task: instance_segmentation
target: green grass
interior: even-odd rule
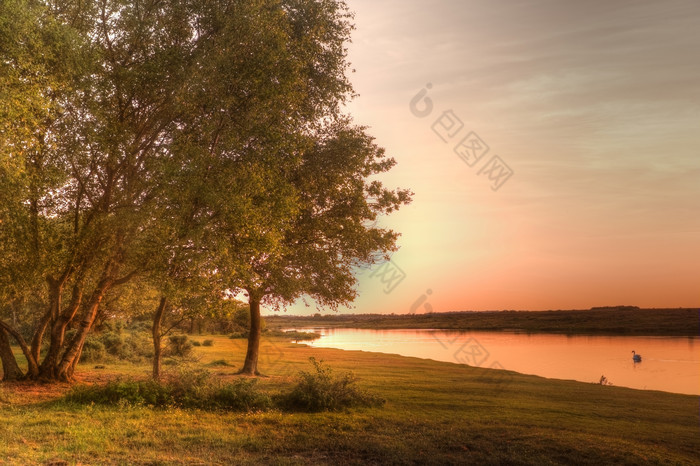
[[[276,410],[253,413],[167,408],[87,406],[65,402],[62,397],[71,387],[9,384],[0,389],[0,463],[40,464],[56,459],[85,464],[431,464],[460,463],[501,464],[700,464],[700,431],[698,413],[698,397],[556,380],[393,355],[306,347],[277,338],[263,340],[260,368],[265,375],[257,384],[270,395],[291,387],[299,370],[310,370],[308,358],[313,356],[331,365],[336,372],[354,370],[361,387],[387,400],[383,407],[328,413],[289,413]],[[214,346],[193,348],[196,361],[188,364],[199,367],[224,359],[239,367],[245,353],[245,341],[211,336]],[[105,369],[95,370],[93,365],[79,365],[81,379],[101,383],[117,375],[146,378],[150,370],[147,364],[107,364]],[[237,367],[219,366],[208,369],[223,380],[234,380]]]
[[[537,333],[608,335],[669,336],[700,336],[700,309],[641,309],[626,307],[599,309],[559,311],[512,311],[460,312],[388,315],[373,314],[308,316],[274,315],[265,317],[268,327],[274,329],[293,327],[335,327],[381,329],[440,329],[482,331],[509,331]]]

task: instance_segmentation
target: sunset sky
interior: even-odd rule
[[[383,181],[415,191],[413,204],[379,223],[401,232],[400,249],[383,269],[362,272],[356,308],[340,312],[396,313],[458,310],[565,309],[624,304],[651,307],[700,306],[700,1],[485,1],[347,0],[357,23],[348,57],[356,71],[350,77],[359,96],[347,109],[399,163]],[[469,166],[453,150],[472,131],[490,148],[474,166]],[[514,172],[496,191],[487,174],[494,154]],[[420,118],[408,107],[411,101],[430,82],[431,113]],[[405,279],[386,284],[391,275],[388,266],[398,267]],[[307,314],[317,311],[297,304],[288,312]],[[428,110],[421,98],[419,110]]]

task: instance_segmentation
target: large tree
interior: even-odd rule
[[[349,27],[343,5],[331,0],[262,0],[257,2],[186,0],[112,0],[74,1],[6,0],[0,12],[0,177],[3,181],[0,196],[0,298],[0,328],[18,343],[28,362],[28,377],[52,380],[70,380],[103,301],[110,291],[151,270],[151,252],[165,250],[173,234],[162,234],[164,223],[177,219],[170,227],[182,247],[196,243],[234,269],[247,257],[229,250],[212,232],[191,234],[189,227],[227,219],[229,229],[251,228],[248,246],[259,257],[261,248],[275,248],[281,235],[270,235],[268,228],[280,229],[296,207],[289,184],[275,183],[287,175],[271,164],[297,164],[306,135],[313,132],[323,117],[334,116],[350,88],[344,74],[343,40]],[[67,341],[66,330],[73,326],[78,331]],[[40,349],[46,337],[50,342],[44,355]]]
[[[354,269],[358,266],[372,264],[383,258],[388,260],[388,253],[395,250],[398,234],[393,231],[372,226],[378,215],[388,214],[409,202],[411,193],[406,190],[392,190],[385,188],[375,175],[388,171],[395,163],[394,159],[385,156],[384,150],[375,144],[364,128],[350,125],[347,119],[340,119],[310,136],[308,146],[301,154],[300,163],[286,165],[283,174],[277,182],[285,185],[294,192],[295,208],[282,227],[273,232],[272,246],[257,253],[252,248],[248,249],[249,237],[234,233],[227,237],[235,250],[246,253],[246,265],[233,271],[233,277],[248,296],[251,320],[247,351],[242,372],[249,375],[258,374],[258,361],[261,330],[260,305],[266,303],[278,309],[300,298],[310,297],[320,305],[335,309],[338,305],[350,303],[356,296]]]
[[[3,333],[8,333],[20,344],[28,363],[28,372],[33,378],[39,374],[38,355],[42,337],[48,324],[47,319],[36,319],[35,313],[41,305],[47,315],[55,316],[61,303],[53,293],[48,304],[51,288],[55,289],[53,275],[56,265],[67,256],[60,239],[66,228],[66,223],[59,220],[55,212],[66,207],[57,201],[57,194],[66,183],[65,172],[55,154],[59,141],[55,129],[59,124],[67,101],[74,92],[79,76],[86,66],[76,45],[80,42],[74,31],[53,17],[40,2],[8,0],[0,11],[0,49],[2,53],[0,64],[0,178],[2,188],[0,192],[0,294],[0,311],[11,311],[13,326],[0,321]],[[15,327],[20,321],[26,331],[28,320],[38,320],[31,347]]]

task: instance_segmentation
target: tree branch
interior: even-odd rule
[[[120,278],[113,281],[112,284],[114,286],[118,286],[123,284],[129,281],[135,276],[137,275],[139,269],[135,269],[128,274]]]

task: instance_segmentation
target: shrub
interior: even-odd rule
[[[100,331],[107,332],[113,332],[119,334],[123,333],[124,325],[123,321],[119,320],[106,320],[98,327]]]
[[[130,331],[136,332],[151,333],[152,329],[152,323],[147,321],[139,320],[135,320],[130,323],[127,327]]]
[[[125,336],[122,348],[122,352],[119,356],[120,358],[135,361],[139,361],[152,358],[154,353],[152,337],[150,334],[138,332],[134,332]]]
[[[205,340],[202,342],[202,346],[206,346],[209,347],[213,346],[214,342],[213,340],[207,339],[209,340]]]
[[[176,377],[173,377],[164,382],[125,380],[112,381],[102,386],[76,386],[65,397],[66,401],[82,404],[99,404],[121,406],[130,406],[174,407],[207,409],[220,409],[236,411],[246,411],[267,409],[272,406],[270,397],[257,390],[257,380],[240,379],[230,383],[223,383],[212,379],[207,371],[184,371]]]
[[[193,340],[192,343],[193,346],[196,347],[200,347],[201,345],[202,344],[198,341]]]
[[[111,355],[119,357],[123,354],[123,349],[124,343],[123,338],[121,334],[109,331],[102,333],[99,337],[107,352]]]
[[[243,411],[248,411],[264,409],[269,409],[272,405],[272,400],[268,395],[259,392],[257,388],[257,379],[240,379],[233,383],[224,384],[212,393],[210,399],[210,403],[220,409]]]
[[[185,407],[203,407],[203,401],[207,398],[206,394],[214,387],[208,371],[199,369],[200,370],[182,370],[175,376],[171,376],[164,383],[171,391],[175,400],[177,400],[178,404]]]
[[[77,385],[66,396],[67,401],[83,404],[130,405],[171,406],[174,401],[167,386],[154,381],[117,380],[110,382],[103,386],[95,385]]]
[[[81,357],[81,361],[86,362],[99,362],[103,361],[108,357],[135,362],[140,362],[145,358],[149,358],[153,356],[153,345],[149,335],[145,333],[134,332],[125,335],[117,332],[109,331],[101,333],[93,333],[89,334],[84,345]],[[76,331],[72,330],[66,333],[66,338],[71,338]]]
[[[166,352],[168,356],[184,357],[189,355],[191,353],[193,346],[191,341],[189,341],[187,335],[174,335],[169,337],[169,344]]]
[[[103,360],[107,356],[106,350],[104,345],[100,339],[94,335],[88,335],[84,342],[80,361],[89,362],[98,362]]]
[[[335,377],[330,367],[312,357],[310,361],[314,367],[314,371],[310,372],[302,371],[299,375],[299,380],[295,387],[289,393],[280,395],[280,404],[287,409],[315,412],[320,411],[336,411],[348,408],[359,407],[375,407],[382,406],[386,400],[355,387],[356,377],[351,373],[345,373]]]

